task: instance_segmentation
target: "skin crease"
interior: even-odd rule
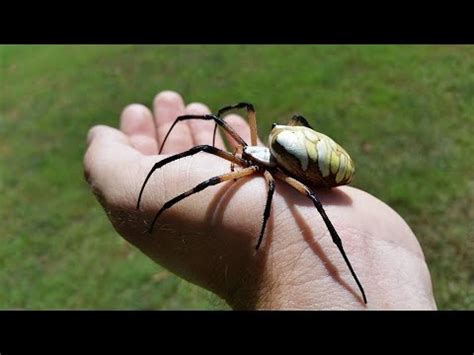
[[[414,234],[400,216],[388,206],[366,192],[347,186],[317,192],[330,219],[341,237],[345,250],[366,292],[368,304],[364,306],[359,290],[320,216],[309,199],[278,180],[266,233],[258,253],[255,248],[261,225],[267,187],[261,174],[213,186],[181,201],[161,215],[151,236],[146,232],[154,215],[166,201],[211,177],[229,172],[231,162],[203,153],[171,163],[155,172],[145,189],[140,210],[135,209],[139,190],[150,168],[164,157],[184,151],[195,145],[212,143],[213,122],[188,121],[179,123],[169,138],[161,156],[156,155],[158,146],[175,118],[183,114],[202,114],[210,112],[205,105],[196,103],[185,106],[182,98],[175,92],[165,91],[155,97],[152,112],[144,106],[136,104],[125,107],[120,120],[120,129],[104,126],[93,126],[88,135],[88,147],[84,159],[84,171],[87,180],[117,232],[153,260],[181,277],[216,293],[235,309],[436,309],[429,272],[420,246]],[[226,119],[246,141],[251,141],[248,126],[242,117],[230,114]],[[217,147],[223,148],[222,137],[217,138]]]

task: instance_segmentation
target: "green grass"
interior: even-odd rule
[[[431,270],[436,300],[441,309],[474,309],[474,46],[1,46],[0,54],[0,308],[125,308],[130,309],[225,308],[225,304],[212,295],[167,273],[117,236],[83,180],[82,163],[87,129],[100,123],[116,126],[121,109],[130,102],[150,104],[155,93],[164,89],[178,90],[188,100],[205,102],[213,109],[238,101],[250,101],[258,106],[260,132],[267,132],[274,121],[284,122],[296,111],[308,117],[317,129],[344,143],[357,164],[357,176],[353,184],[384,200],[406,219],[421,243]]]

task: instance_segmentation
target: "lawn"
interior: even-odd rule
[[[474,46],[194,46],[0,46],[0,308],[29,309],[63,308],[86,309],[219,309],[228,307],[215,296],[168,273],[125,242],[116,234],[83,179],[82,164],[86,134],[90,126],[101,123],[115,126],[122,108],[133,101],[150,105],[155,93],[164,89],[178,90],[188,100],[205,102],[213,109],[239,101],[253,102],[257,106],[260,132],[267,132],[274,121],[283,122],[296,111],[306,116],[316,128],[343,143],[358,165],[353,185],[376,196],[394,208],[410,225],[422,245],[432,276],[436,302],[441,309],[474,309]]]

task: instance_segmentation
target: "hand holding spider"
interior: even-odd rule
[[[165,202],[211,177],[230,172],[230,163],[215,156],[200,153],[174,162],[160,169],[150,178],[141,202],[140,211],[136,210],[137,193],[152,166],[167,156],[186,151],[193,146],[212,143],[213,122],[194,120],[180,122],[169,136],[161,156],[155,154],[177,116],[209,114],[209,110],[202,104],[185,105],[178,93],[162,92],[154,99],[154,115],[142,105],[129,105],[122,114],[120,131],[103,125],[91,129],[88,139],[89,146],[84,162],[86,176],[114,226],[121,235],[157,262],[185,279],[207,288],[219,295],[235,308],[297,308],[328,309],[332,308],[365,309],[356,285],[321,219],[316,215],[314,205],[287,185],[277,184],[263,242],[257,253],[254,248],[259,235],[266,198],[266,181],[258,174],[210,187],[181,201],[161,216],[152,236],[146,232],[150,222]],[[416,238],[401,218],[385,204],[360,190],[345,186],[326,191],[317,191],[323,206],[343,240],[345,249],[363,283],[370,300],[369,308],[435,308],[429,273]],[[230,115],[224,119],[246,142],[252,141],[247,124],[240,116]],[[223,139],[218,134],[215,147],[224,149]],[[230,139],[232,153],[237,145]],[[244,171],[240,166],[235,171]]]

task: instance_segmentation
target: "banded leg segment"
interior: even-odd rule
[[[363,297],[364,303],[367,304],[367,299],[363,288],[357,276],[354,271],[352,266],[346,254],[342,244],[342,241],[327,215],[319,199],[314,192],[305,185],[297,180],[286,175],[282,173],[278,172],[276,175],[277,178],[285,182],[294,188],[298,191],[304,194],[309,198],[310,198],[323,219],[329,231],[333,241],[335,243],[343,257],[349,269],[361,292]]]
[[[257,145],[257,133],[256,114],[254,106],[252,104],[243,102],[237,104],[224,107],[219,110],[216,117],[220,117],[227,112],[235,109],[239,109],[246,108],[247,112],[247,120],[249,124],[250,128],[251,143],[252,147]],[[217,123],[214,128],[213,137],[213,141],[212,145],[215,146],[215,141],[217,129]]]
[[[256,250],[258,250],[263,239],[266,227],[270,214],[271,207],[273,195],[275,190],[275,182],[273,177],[270,172],[269,172],[265,170],[264,172],[264,176],[267,182],[268,186],[268,190],[266,203],[263,216],[263,221],[257,245],[256,246]]]
[[[138,199],[136,208],[139,209],[141,198],[145,187],[149,179],[154,172],[165,165],[179,159],[190,156],[194,155],[200,152],[203,152],[218,156],[231,162],[242,166],[247,166],[247,164],[241,159],[229,153],[214,147],[207,145],[199,145],[201,146],[196,146],[186,151],[166,158],[156,163],[149,172],[141,188]]]
[[[176,119],[170,128],[164,139],[158,154],[161,154],[165,143],[169,135],[173,129],[176,124],[181,121],[193,119],[210,120],[215,121],[216,127],[219,125],[224,129],[240,144],[247,147],[247,144],[230,125],[225,122],[222,118],[212,115],[184,115],[176,118]]]
[[[152,233],[155,224],[160,215],[167,209],[168,209],[178,202],[191,195],[201,191],[205,189],[210,186],[216,185],[223,182],[233,179],[237,180],[243,177],[248,176],[256,172],[258,168],[256,166],[252,166],[244,169],[237,172],[228,173],[213,177],[197,185],[192,189],[185,192],[166,202],[163,206],[158,212],[155,216],[151,224],[149,229],[149,233]]]

